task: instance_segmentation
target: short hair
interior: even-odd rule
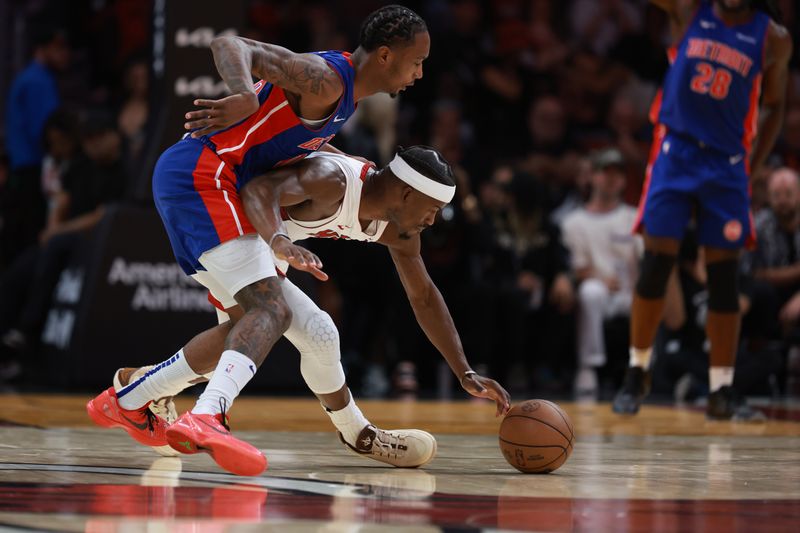
[[[29,42],[30,50],[34,51],[41,47],[49,45],[57,38],[67,38],[67,33],[64,28],[51,22],[40,19],[34,19],[29,28]]]
[[[362,23],[359,34],[359,45],[368,52],[372,51],[381,46],[393,46],[400,43],[407,44],[411,42],[416,34],[428,31],[424,20],[412,10],[400,5],[387,5],[371,13]]]
[[[421,145],[417,145],[406,148],[399,147],[397,154],[416,171],[437,182],[450,186],[455,186],[455,181],[453,172],[451,166],[437,150],[428,146]]]

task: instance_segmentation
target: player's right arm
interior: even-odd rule
[[[253,86],[252,75],[256,76],[302,98],[314,100],[314,107],[326,107],[338,101],[344,89],[341,79],[322,57],[308,53],[298,54],[280,46],[235,36],[222,36],[214,39],[210,44],[218,72],[233,94],[228,97],[217,100],[197,99],[194,103],[202,109],[186,113],[185,129],[196,130],[191,136],[198,137],[229,126],[249,116],[258,109],[259,103]]]
[[[343,183],[338,174],[338,167],[333,163],[316,158],[304,160],[296,165],[271,171],[248,182],[240,192],[246,215],[253,226],[264,241],[270,244],[277,258],[285,260],[294,268],[307,271],[322,281],[328,280],[328,276],[321,271],[322,263],[317,256],[304,248],[291,242],[287,235],[280,212],[282,207],[294,206],[305,203],[317,202],[323,205],[334,204],[342,198]]]

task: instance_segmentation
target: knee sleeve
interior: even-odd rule
[[[675,255],[656,253],[646,250],[643,258],[641,262],[641,269],[638,281],[636,287],[636,292],[640,297],[648,299],[659,299],[664,297],[666,290],[667,283],[676,259]]]
[[[737,259],[730,259],[707,264],[708,290],[709,295],[708,304],[709,310],[718,312],[729,313],[735,313],[739,311],[738,263]]]
[[[297,325],[293,320],[293,325],[285,335],[300,352],[301,360],[301,374],[309,387],[315,394],[325,394],[337,391],[345,384],[344,372],[340,362],[340,347],[338,331],[329,315],[316,307],[314,312],[300,319]]]

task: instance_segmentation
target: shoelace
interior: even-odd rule
[[[221,418],[221,424],[226,430],[230,431],[230,428],[228,424],[228,418],[226,414],[227,408],[227,400],[223,397],[219,397],[219,403]]]
[[[157,417],[149,408],[149,406],[145,406],[144,413],[145,414],[148,426],[148,430],[152,433],[155,431],[155,424]]]
[[[378,429],[373,444],[377,444],[379,448],[378,455],[385,455],[389,456],[393,455],[397,458],[401,457],[407,449],[405,445],[405,437],[403,437]],[[388,442],[384,442],[381,436],[388,439]]]

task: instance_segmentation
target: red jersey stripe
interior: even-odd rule
[[[240,164],[245,154],[251,147],[266,142],[275,136],[301,123],[286,100],[283,90],[278,87],[273,87],[269,96],[257,112],[236,127],[212,137],[217,149],[217,153],[228,163],[234,165]]]
[[[204,147],[193,172],[194,186],[204,204],[221,242],[255,231],[246,217],[236,187],[236,177],[227,165],[209,148]]]
[[[757,132],[759,109],[759,103],[761,87],[762,74],[758,74],[753,80],[753,84],[750,92],[749,103],[749,109],[744,121],[744,133],[742,143],[745,148],[746,154],[746,167],[748,175],[750,171],[749,166],[749,159],[751,152],[752,144]]]

